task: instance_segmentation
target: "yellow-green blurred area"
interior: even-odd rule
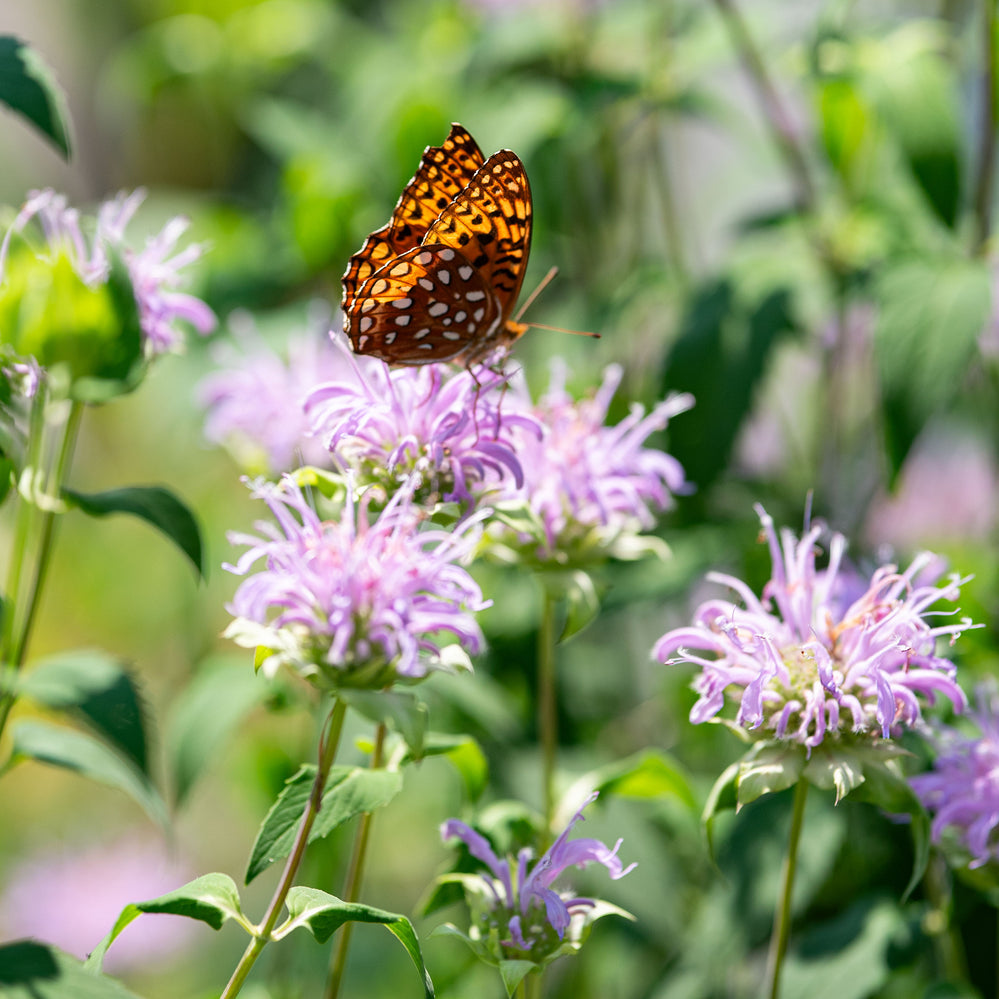
[[[721,729],[688,725],[690,670],[650,663],[649,648],[664,631],[689,620],[692,590],[710,567],[747,573],[755,589],[767,577],[752,502],[797,529],[810,488],[817,512],[850,535],[857,558],[934,546],[962,573],[977,572],[964,609],[989,626],[971,637],[971,675],[994,671],[996,456],[995,359],[976,340],[986,316],[942,310],[941,329],[962,328],[962,365],[941,379],[916,362],[912,401],[889,370],[878,385],[870,331],[889,338],[913,324],[898,316],[899,262],[917,255],[935,281],[966,266],[988,302],[988,253],[968,252],[977,219],[979,17],[975,3],[820,4],[742,0],[742,14],[787,112],[786,132],[803,152],[813,192],[800,204],[799,181],[756,100],[717,4],[698,0],[188,0],[0,0],[0,31],[20,35],[46,58],[67,92],[76,152],[67,165],[22,121],[0,111],[0,203],[16,210],[31,189],[54,186],[84,210],[121,189],[149,189],[128,236],[135,246],[177,213],[191,217],[190,238],[211,248],[189,272],[194,291],[226,322],[233,309],[251,310],[270,339],[306,330],[309,302],[340,303],[340,274],[368,233],[386,222],[422,151],[460,121],[487,153],[511,147],[527,164],[536,219],[525,296],[553,265],[560,269],[527,318],[602,335],[600,341],[532,329],[513,352],[534,388],[545,386],[550,357],[567,358],[574,392],[594,387],[608,362],[625,366],[612,421],[674,389],[694,391],[698,407],[676,419],[678,452],[698,490],[662,525],[673,560],[615,567],[598,580],[606,606],[594,625],[560,649],[562,764],[573,775],[654,745],[677,754],[701,794],[741,748]],[[162,747],[174,708],[209,659],[243,654],[221,638],[236,580],[220,566],[238,554],[225,537],[262,517],[230,456],[204,442],[196,386],[215,367],[210,344],[190,331],[184,355],[159,358],[137,392],[86,413],[69,484],[86,492],[134,484],[166,484],[197,513],[207,548],[208,579],[201,583],[174,548],[137,519],[64,516],[30,656],[97,646],[131,661],[150,709],[157,774],[170,791]],[[623,999],[754,995],[759,981],[781,850],[763,836],[787,818],[778,805],[746,810],[721,859],[727,886],[709,861],[696,822],[673,802],[615,802],[591,815],[584,835],[626,840],[620,856],[640,871],[616,884],[581,876],[577,884],[632,911],[638,923],[608,920],[595,930],[591,957],[553,966],[546,995]],[[191,875],[223,870],[240,882],[257,827],[287,777],[314,754],[315,721],[300,709],[274,703],[258,708],[220,748],[178,813],[166,848]],[[540,803],[532,689],[540,592],[530,579],[490,568],[478,577],[496,606],[482,620],[492,652],[463,683],[481,703],[474,715],[493,772],[490,796]],[[80,856],[97,872],[94,848],[162,838],[124,795],[28,762],[0,782],[0,891],[28,863]],[[460,779],[443,760],[408,769],[404,793],[376,818],[363,901],[411,914],[431,879],[451,858],[436,829],[465,806]],[[804,846],[805,889],[817,919],[849,907],[853,888],[873,880],[897,899],[912,869],[909,839],[872,808],[833,811],[815,797],[808,818],[822,834]],[[246,942],[231,923],[216,934],[200,923],[181,951],[120,976],[147,999],[218,995]],[[418,996],[419,982],[401,947],[379,927],[356,929],[343,995]],[[330,953],[304,934],[268,949],[243,994],[249,999],[319,996]],[[461,999],[501,996],[499,979],[452,940],[425,938],[440,916],[416,921],[439,995]],[[338,894],[351,844],[351,827],[313,850],[301,880]],[[890,995],[884,943],[872,974],[838,996]],[[259,920],[279,872],[273,868],[243,893],[247,914]],[[939,462],[968,452],[973,467],[918,479],[917,457]],[[356,720],[344,745],[371,733]],[[87,886],[63,906],[86,908]],[[947,478],[975,486],[939,491]],[[879,399],[898,400],[883,421]]]

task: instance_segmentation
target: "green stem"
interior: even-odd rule
[[[345,881],[342,897],[343,901],[351,903],[356,902],[360,894],[373,814],[367,811],[361,817],[355,839],[353,852]],[[353,922],[348,922],[341,929],[338,937],[324,999],[337,999],[342,982],[353,926]],[[376,731],[375,742],[370,765],[371,769],[380,769],[383,765],[383,752],[386,729],[384,724],[379,724]]]
[[[555,655],[555,623],[557,599],[545,586],[538,640],[538,729],[542,755],[542,766],[544,833],[543,849],[550,845],[555,815],[555,777],[557,761],[558,737]]]
[[[773,934],[771,938],[767,969],[768,999],[778,999],[780,976],[789,938],[791,918],[791,903],[797,863],[797,855],[807,796],[808,782],[800,778],[795,788],[787,853],[784,859],[780,890]]]
[[[253,965],[268,942],[283,908],[286,897],[292,885],[305,852],[309,836],[321,803],[324,787],[337,750],[342,730],[346,704],[337,698],[329,718],[329,730],[325,742],[321,741],[319,762],[311,793],[291,852],[289,856],[282,876],[265,915],[219,999],[231,999],[238,994]]]
[[[982,16],[983,68],[981,78],[981,118],[979,131],[981,144],[975,171],[976,179],[974,190],[974,252],[979,255],[985,252],[990,232],[993,184],[995,163],[996,101],[996,68],[997,56],[996,33],[996,0],[982,0]]]
[[[523,981],[524,993],[524,999],[541,999],[542,993],[542,971],[536,971],[528,974]]]

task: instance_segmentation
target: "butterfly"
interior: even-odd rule
[[[356,353],[373,356],[395,366],[459,360],[467,365],[489,358],[497,348],[512,345],[529,327],[510,318],[520,291],[529,253],[532,224],[532,200],[524,164],[516,154],[506,148],[485,159],[473,137],[459,124],[453,124],[443,145],[426,147],[417,172],[403,190],[389,223],[372,233],[350,260],[342,280],[344,328]]]

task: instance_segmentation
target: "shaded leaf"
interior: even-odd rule
[[[422,746],[427,724],[427,707],[411,692],[401,690],[385,691],[344,690],[339,692],[340,698],[351,707],[373,722],[385,724],[403,737],[416,760],[422,756]]]
[[[51,945],[33,940],[19,940],[0,945],[0,994],[6,999],[139,999],[136,995],[114,979],[87,969],[79,960]]]
[[[199,526],[191,510],[168,489],[158,486],[133,486],[92,494],[86,494],[67,489],[63,489],[63,496],[69,503],[91,516],[102,517],[112,513],[129,513],[140,518],[159,530],[178,546],[196,568],[200,575],[204,576],[203,550]]]
[[[523,980],[530,972],[538,970],[539,966],[536,962],[524,960],[504,960],[499,962],[499,971],[507,993],[508,997],[512,998]]]
[[[80,714],[96,731],[124,753],[143,773],[148,775],[147,739],[143,706],[135,680],[119,659],[99,650],[79,650],[57,654],[33,664],[20,683],[20,693],[48,707],[62,710],[71,709]]]
[[[382,924],[401,942],[421,975],[427,999],[434,999],[434,986],[425,965],[417,936],[411,922],[404,916],[357,903],[347,903],[318,889],[296,886],[289,890],[286,903],[290,919],[273,935],[276,940],[299,927],[306,927],[320,944],[325,943],[337,929],[349,921]]]
[[[12,726],[12,759],[29,759],[70,770],[95,781],[123,791],[140,805],[154,821],[164,826],[169,822],[165,803],[149,779],[130,762],[103,743],[80,731],[35,720],[20,720]]]
[[[71,149],[69,118],[65,97],[51,70],[36,50],[14,36],[0,36],[0,101],[29,121],[55,145],[66,159],[70,159]]]

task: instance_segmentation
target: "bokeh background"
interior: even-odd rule
[[[603,334],[599,342],[535,329],[515,349],[531,385],[543,388],[552,356],[566,359],[574,391],[590,389],[612,361],[626,371],[613,419],[674,389],[694,392],[698,405],[657,442],[679,457],[698,489],[662,521],[673,560],[612,566],[599,576],[604,608],[594,625],[560,649],[560,721],[570,775],[654,746],[675,754],[701,796],[741,748],[725,731],[690,727],[689,672],[650,662],[652,641],[688,616],[707,568],[726,568],[760,585],[768,571],[752,503],[761,501],[778,522],[800,527],[809,490],[813,511],[849,535],[858,565],[932,546],[963,574],[975,573],[961,608],[987,627],[966,637],[962,669],[969,680],[996,670],[996,333],[991,304],[990,189],[983,153],[994,140],[983,76],[988,3],[792,3],[744,0],[737,13],[723,0],[341,0],[32,0],[0,0],[0,31],[20,35],[42,52],[67,90],[76,150],[68,166],[20,120],[0,111],[0,202],[16,209],[31,188],[55,186],[81,207],[141,185],[149,195],[130,233],[137,241],[180,212],[211,250],[192,271],[193,287],[220,315],[220,331],[157,363],[139,392],[87,414],[71,483],[84,491],[142,482],[168,484],[198,513],[209,551],[210,578],[201,584],[174,550],[140,523],[65,518],[33,654],[97,645],[133,661],[149,706],[167,790],[170,719],[199,675],[236,651],[220,638],[235,580],[219,567],[234,554],[224,536],[257,518],[231,455],[205,442],[196,386],[214,369],[234,311],[246,311],[276,350],[292,335],[320,337],[335,318],[345,260],[389,215],[424,146],[441,142],[452,120],[465,124],[486,153],[509,146],[525,160],[534,193],[535,235],[525,290],[557,264],[560,275],[532,309],[532,319]],[[240,877],[258,824],[284,781],[311,752],[311,724],[279,698],[257,708],[226,737],[180,809],[168,842],[124,796],[31,764],[16,769],[0,787],[0,936],[40,935],[82,955],[106,932],[120,907],[214,869]],[[723,822],[716,868],[701,841],[696,813],[674,801],[609,803],[587,822],[586,834],[626,839],[621,855],[641,872],[611,887],[581,879],[637,915],[637,923],[602,922],[585,959],[555,966],[551,995],[631,999],[753,995],[761,976],[788,803],[776,795]],[[943,944],[963,953],[971,989],[995,993],[996,920],[982,893],[955,883],[955,932],[933,935],[924,918],[941,903],[924,888],[898,907],[913,862],[907,832],[865,805],[833,807],[812,796],[797,899],[805,949],[788,975],[788,995],[820,995],[816,982],[834,982],[837,997],[925,995],[943,980]],[[531,692],[540,590],[526,577],[483,568],[480,578],[497,607],[484,618],[491,651],[461,690],[428,684],[435,722],[478,737],[492,764],[490,795],[539,803]],[[407,774],[406,791],[377,822],[365,902],[409,913],[450,854],[437,842],[437,823],[464,808],[461,782],[443,761],[429,760]],[[108,967],[149,998],[217,994],[245,945],[240,930],[175,927],[173,917],[146,916],[125,933]],[[377,927],[356,932],[346,995],[416,995],[418,986],[403,951]],[[307,937],[267,950],[249,999],[317,995],[328,953]],[[499,996],[499,985],[451,940],[424,942],[440,995]],[[349,839],[335,836],[310,859],[309,883],[337,892]],[[263,911],[276,871],[247,890],[247,911]],[[901,375],[883,360],[912,351]],[[760,103],[761,70],[773,91]]]

